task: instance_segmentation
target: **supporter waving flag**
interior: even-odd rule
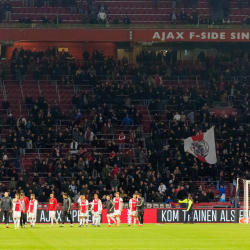
[[[215,146],[214,130],[214,126],[207,131],[208,132],[202,133],[198,133],[194,136],[188,138],[184,140],[184,151],[189,153],[193,155],[199,159],[200,161],[209,163],[210,164],[214,164],[217,162]]]

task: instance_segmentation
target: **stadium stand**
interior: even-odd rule
[[[174,48],[165,54],[152,51],[142,51],[136,58],[137,66],[128,64],[126,56],[120,62],[96,50],[90,55],[88,51],[84,51],[82,60],[78,60],[71,54],[65,51],[59,51],[55,48],[37,51],[27,48],[15,48],[6,62],[2,61],[0,69],[1,75],[1,89],[0,96],[3,101],[0,120],[1,128],[1,151],[2,159],[0,192],[10,189],[12,197],[17,190],[24,190],[26,194],[35,193],[39,202],[47,202],[51,191],[62,203],[62,192],[68,192],[72,200],[76,202],[80,194],[86,194],[90,200],[95,190],[104,201],[106,195],[118,189],[126,203],[135,191],[143,193],[147,202],[165,202],[174,207],[178,199],[183,199],[189,192],[193,194],[195,204],[207,206],[231,205],[231,199],[235,194],[235,178],[239,176],[249,177],[248,167],[249,139],[249,97],[247,84],[249,68],[249,61],[245,59],[242,51],[232,51],[228,57],[218,57],[206,56],[202,51],[195,61],[177,61],[177,52]],[[201,162],[184,152],[183,139],[204,131],[215,125],[217,159],[218,163],[212,166]],[[238,116],[223,114],[219,116],[209,113],[209,108],[228,105],[237,112]],[[226,202],[220,203],[220,197],[225,192]]]
[[[174,8],[177,18],[177,22],[183,24],[188,23],[192,25],[194,24],[203,23],[209,24],[210,9],[208,1],[204,0],[200,1],[181,1],[180,5],[178,1],[153,1],[149,0],[137,1],[74,1],[52,1],[46,8],[42,1],[10,1],[11,8],[11,18],[7,17],[5,19],[6,3],[2,3],[2,18],[3,22],[32,24],[41,23],[46,24],[50,23],[61,24],[77,24],[86,23],[95,24],[100,23],[98,16],[97,16],[101,10],[106,13],[108,23],[112,23],[116,20],[114,23],[139,24],[149,23],[156,24],[171,24],[172,20],[171,16]],[[181,13],[183,9],[184,19],[182,20],[183,15]],[[125,19],[127,14],[129,21]],[[48,1],[43,1],[47,3]]]

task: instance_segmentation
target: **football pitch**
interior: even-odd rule
[[[158,249],[185,250],[210,250],[214,249],[219,250],[232,249],[250,249],[250,241],[249,237],[250,231],[250,225],[244,224],[152,224],[146,224],[141,227],[135,226],[130,226],[123,224],[116,228],[113,224],[111,228],[106,228],[107,224],[102,224],[101,227],[93,227],[90,223],[88,228],[84,227],[79,228],[77,223],[72,229],[68,223],[62,228],[55,225],[52,229],[49,224],[44,225],[36,223],[35,228],[30,228],[29,224],[26,228],[15,230],[12,223],[9,229],[5,229],[3,224],[0,224],[0,231],[1,238],[0,245],[0,249],[13,249],[17,250],[22,249],[30,249],[34,250],[47,249],[77,249],[90,250],[95,249],[132,250],[136,249],[141,250]]]

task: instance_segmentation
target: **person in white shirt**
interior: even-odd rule
[[[91,204],[91,210],[93,214],[93,220],[94,226],[96,226],[100,227],[100,215],[102,212],[102,204],[100,199],[98,199],[98,195],[96,194],[94,194],[94,199]]]
[[[177,111],[173,119],[179,121],[180,120],[180,116]]]
[[[72,151],[71,152],[72,154],[77,153],[78,153],[78,144],[73,138],[73,142],[72,140],[70,147]]]
[[[161,194],[165,192],[166,190],[166,186],[162,183],[161,183],[158,189],[158,190],[160,193]]]
[[[78,201],[79,207],[79,213],[80,223],[79,227],[84,226],[84,225],[86,221],[86,227],[88,227],[88,206],[89,204],[87,199],[85,199],[85,195],[81,195]]]
[[[35,223],[36,219],[37,209],[38,203],[36,199],[35,198],[35,194],[31,194],[30,198],[31,198],[29,205],[28,214],[28,219],[31,225],[31,228],[34,228]]]
[[[99,10],[101,11],[99,12],[97,18],[98,22],[104,24],[106,21],[106,14],[103,10]]]
[[[70,186],[69,184],[69,189],[73,190],[71,191],[74,192],[76,195],[77,191],[77,188],[73,180]]]

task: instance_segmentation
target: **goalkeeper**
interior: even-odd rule
[[[187,223],[188,219],[188,215],[190,215],[190,220],[192,225],[193,223],[193,200],[190,193],[189,195],[188,193],[188,198],[181,201],[180,199],[179,202],[180,203],[186,203],[187,210],[186,213],[186,217],[184,223],[185,224]]]

